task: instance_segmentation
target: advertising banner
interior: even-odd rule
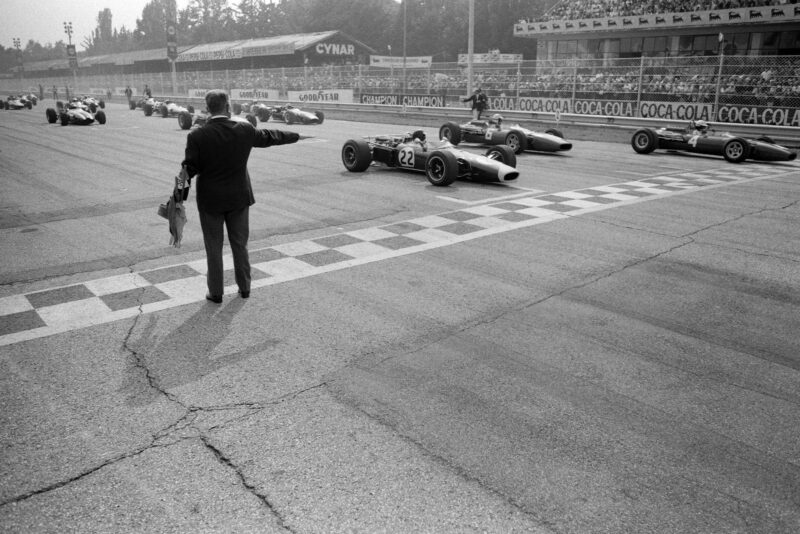
[[[353,89],[331,89],[329,90],[307,91],[288,91],[287,96],[289,101],[295,101],[312,103],[317,102],[346,103],[353,103]]]
[[[362,94],[360,97],[360,103],[365,104],[404,105],[418,107],[445,107],[444,97],[437,95],[412,95],[390,94]]]
[[[370,66],[389,68],[402,68],[404,59],[402,56],[384,56],[370,55]],[[414,57],[405,57],[405,64],[406,68],[427,68],[431,66],[432,60],[432,56],[414,56]]]
[[[258,89],[231,89],[231,93],[230,96],[232,100],[244,100],[248,101],[255,100],[280,100],[279,91],[276,89]]]
[[[187,90],[187,96],[192,97],[204,98],[209,89],[199,88],[191,88]]]

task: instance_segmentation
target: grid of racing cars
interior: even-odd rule
[[[486,120],[472,120],[460,123],[449,121],[440,125],[437,139],[429,139],[423,130],[397,134],[384,134],[346,140],[341,151],[342,164],[351,172],[362,172],[375,165],[423,173],[432,185],[447,186],[460,179],[501,182],[514,181],[519,175],[516,166],[516,156],[525,152],[569,152],[573,147],[560,130],[553,128],[538,132],[519,125],[506,123],[500,114],[493,114]],[[662,127],[637,129],[631,137],[631,146],[638,154],[648,154],[658,149],[721,156],[730,162],[739,163],[748,159],[763,161],[791,161],[797,158],[797,152],[778,144],[768,137],[747,138],[713,130],[705,121],[697,120],[682,128]],[[271,119],[289,124],[323,124],[324,112],[304,110],[291,104],[273,105],[258,101],[232,104],[232,119],[250,122],[253,126]],[[84,96],[73,98],[67,102],[58,101],[55,108],[48,108],[45,113],[49,123],[85,125],[106,123],[104,100]],[[192,105],[184,106],[170,100],[161,101],[151,97],[129,102],[131,111],[140,107],[146,116],[176,117],[182,131],[205,124],[210,115],[205,110],[196,112]],[[17,94],[0,101],[0,109],[31,109],[38,102],[34,94]],[[484,154],[475,154],[459,148],[460,144],[477,145],[489,148]]]

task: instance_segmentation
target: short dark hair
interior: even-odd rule
[[[206,94],[205,99],[207,109],[209,113],[213,115],[222,114],[227,111],[228,99],[227,94],[222,90],[211,90]]]

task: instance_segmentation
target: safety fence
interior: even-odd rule
[[[800,127],[800,56],[719,56],[652,57],[582,60],[525,61],[512,64],[474,64],[471,88],[480,87],[489,95],[489,110],[504,110],[680,120],[703,119],[720,122]],[[442,107],[463,107],[469,86],[467,65],[451,63],[435,63],[427,68],[389,68],[364,65],[232,70],[183,70],[176,72],[36,77],[0,80],[0,89],[6,92],[41,91],[45,97],[53,97],[53,89],[63,99],[67,92],[101,94],[113,98],[124,98],[126,86],[130,86],[135,95],[141,95],[147,84],[154,95],[201,96],[210,88],[227,89],[236,100],[252,100],[312,102],[316,101]]]

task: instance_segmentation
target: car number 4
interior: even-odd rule
[[[399,150],[398,156],[398,162],[400,166],[407,167],[414,167],[415,160],[415,156],[413,148],[406,147]]]
[[[698,141],[700,137],[700,135],[693,135],[688,141],[688,142],[692,147],[696,147]]]

